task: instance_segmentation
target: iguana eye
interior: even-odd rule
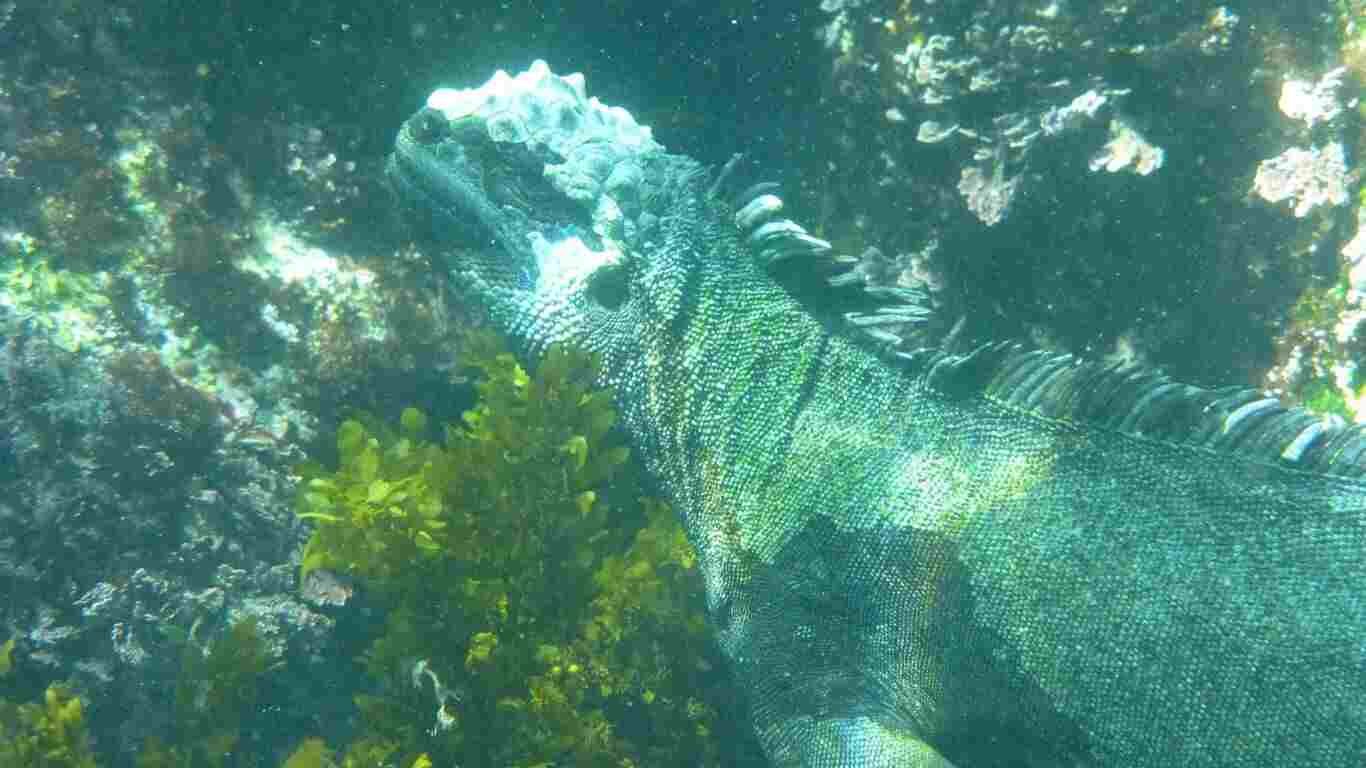
[[[603,267],[595,271],[589,280],[586,292],[590,299],[605,308],[613,310],[618,309],[625,301],[628,296],[628,281],[627,266],[623,264],[611,264]]]
[[[449,122],[438,113],[431,110],[424,110],[413,123],[413,138],[425,144],[435,144],[449,136]]]

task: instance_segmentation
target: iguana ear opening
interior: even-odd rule
[[[612,264],[598,269],[589,279],[586,293],[589,298],[603,308],[610,310],[619,309],[625,302],[629,295],[629,285],[627,265],[622,264]]]

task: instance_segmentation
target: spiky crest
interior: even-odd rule
[[[837,254],[829,242],[814,236],[784,214],[777,183],[760,183],[748,187],[728,200],[742,240],[762,266],[819,317],[834,313],[847,333],[870,341],[880,353],[949,396],[983,398],[1048,419],[1100,427],[1136,436],[1249,457],[1302,470],[1348,477],[1366,476],[1366,428],[1285,404],[1266,392],[1246,387],[1206,388],[1176,381],[1160,372],[1138,364],[1105,364],[1007,342],[986,343],[962,355],[931,348],[903,352],[902,328],[925,322],[931,313],[925,293],[910,288],[871,286],[855,267],[857,260]],[[709,195],[723,201],[726,187],[733,182],[740,155],[725,165],[709,189]]]

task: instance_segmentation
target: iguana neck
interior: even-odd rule
[[[625,425],[647,469],[667,488],[697,545],[705,547],[708,533],[722,527],[719,518],[763,514],[765,488],[778,488],[796,455],[822,454],[832,472],[844,472],[841,482],[856,486],[860,467],[876,464],[887,447],[915,442],[910,419],[916,397],[932,396],[907,369],[891,366],[872,350],[813,317],[785,288],[765,278],[731,235],[699,237],[694,233],[688,248],[707,247],[674,291],[656,291],[633,341],[604,351],[606,380],[614,388]],[[744,488],[745,497],[721,497],[722,489]],[[858,391],[856,399],[837,395]]]

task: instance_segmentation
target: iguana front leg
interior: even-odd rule
[[[911,733],[888,727],[866,717],[821,719],[802,718],[786,723],[775,736],[784,745],[770,752],[775,766],[856,766],[860,768],[956,768],[931,746]]]

